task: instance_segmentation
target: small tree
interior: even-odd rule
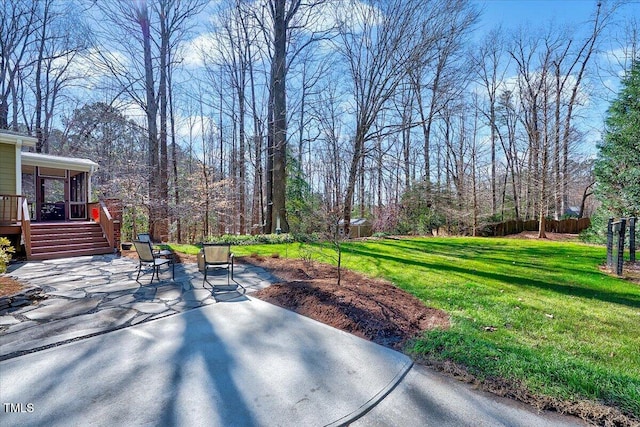
[[[612,216],[620,216],[628,215],[635,216],[640,215],[640,58],[636,58],[633,62],[631,68],[622,81],[622,88],[608,110],[604,140],[598,147],[600,151],[595,164],[595,174],[597,184],[595,194]]]
[[[326,240],[335,253],[334,261],[336,262],[337,268],[337,285],[341,286],[341,275],[342,253],[342,244],[348,237],[346,223],[345,221],[344,233],[340,234],[340,229],[339,227],[341,216],[339,211],[332,211],[326,213],[326,223],[328,227],[326,234]]]
[[[300,165],[296,159],[291,157],[288,159],[287,174],[289,177],[287,182],[286,205],[287,214],[291,233],[306,235],[321,231],[324,225],[324,220],[321,212],[322,201],[320,196],[312,191],[312,188],[303,175]]]
[[[310,262],[314,260],[314,255],[321,259],[328,259],[336,263],[337,281],[337,285],[341,286],[341,278],[343,243],[348,239],[348,235],[343,232],[344,228],[341,229],[340,225],[341,219],[341,209],[322,211],[323,228],[320,228],[318,232],[310,236],[311,244],[302,248],[303,258],[306,262]],[[312,244],[318,237],[319,245]],[[329,249],[329,252],[323,250],[324,248]]]

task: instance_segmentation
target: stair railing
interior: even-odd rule
[[[92,218],[98,223],[99,223],[106,238],[110,247],[114,249],[116,248],[115,244],[114,227],[114,221],[107,207],[103,201],[100,201],[96,203],[90,203],[89,208],[92,213]]]
[[[21,212],[20,218],[22,235],[24,242],[27,259],[30,259],[32,254],[31,241],[30,219],[28,202],[26,197],[22,197]]]

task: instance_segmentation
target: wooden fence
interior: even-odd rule
[[[483,231],[483,235],[490,236],[503,236],[515,234],[525,231],[539,231],[539,220],[511,220],[505,222],[488,225]],[[545,232],[562,233],[577,234],[589,227],[591,223],[589,218],[580,218],[580,219],[546,220]]]

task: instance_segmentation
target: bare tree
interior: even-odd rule
[[[79,74],[73,70],[79,58],[88,48],[88,31],[77,15],[73,14],[74,5],[54,0],[47,0],[40,3],[38,10],[37,29],[34,35],[35,40],[34,65],[34,81],[33,85],[35,118],[33,123],[29,125],[30,130],[35,130],[35,135],[38,140],[36,147],[36,152],[49,152],[48,140],[55,112],[64,89],[83,79],[84,73]],[[28,109],[23,105],[23,110]]]
[[[340,44],[338,49],[347,66],[347,70],[351,82],[355,104],[355,131],[347,184],[343,204],[344,234],[349,236],[351,213],[355,186],[362,157],[365,153],[365,143],[375,137],[371,131],[378,116],[383,109],[408,71],[410,61],[414,60],[411,40],[419,29],[412,17],[413,11],[408,3],[392,1],[385,4],[378,2],[372,5],[355,2],[349,2],[348,9],[350,14],[340,22]]]
[[[152,2],[131,3],[124,0],[115,0],[111,2],[96,3],[106,20],[101,26],[103,39],[115,40],[122,54],[126,53],[129,61],[125,62],[116,55],[107,53],[110,48],[103,46],[100,51],[104,62],[115,80],[125,93],[133,99],[145,112],[148,135],[149,166],[150,232],[155,240],[164,240],[168,239],[168,156],[167,135],[168,117],[167,78],[169,67],[175,66],[170,61],[170,54],[189,25],[189,20],[199,12],[205,4],[202,0],[179,1],[175,0],[159,0]],[[131,36],[139,43],[131,43]],[[138,59],[142,56],[142,62]]]
[[[516,110],[517,107],[514,100],[514,95],[510,90],[505,90],[499,94],[496,110],[497,115],[496,120],[496,132],[506,159],[507,170],[505,174],[510,176],[510,181],[512,189],[512,194],[514,206],[514,213],[515,219],[520,219],[521,205],[521,172],[519,150],[517,142],[517,127],[519,114]],[[504,203],[506,188],[506,184],[503,193],[503,201],[502,216],[504,219]]]
[[[13,120],[9,123],[9,116],[10,98],[17,93],[18,78],[20,77],[20,71],[25,65],[26,56],[35,40],[34,36],[37,28],[35,21],[37,17],[37,12],[38,3],[28,0],[4,1],[0,6],[0,129],[9,129],[18,130],[18,96],[13,96],[14,101],[12,105],[13,111]]]
[[[499,27],[497,30],[489,32],[478,48],[471,56],[476,73],[480,81],[486,92],[487,97],[488,109],[484,109],[483,113],[488,121],[490,129],[491,159],[491,211],[492,215],[496,215],[497,207],[496,174],[496,148],[498,139],[499,131],[497,123],[496,106],[498,101],[499,90],[503,84],[509,64],[505,62],[504,39]],[[507,155],[508,160],[511,156]]]
[[[412,68],[423,66],[426,57],[436,43],[449,33],[451,28],[447,26],[444,18],[449,10],[447,2],[381,1],[365,4],[353,1],[349,3],[347,16],[337,17],[340,27],[340,35],[337,49],[346,67],[345,73],[349,78],[355,108],[353,145],[343,206],[343,215],[345,223],[345,232],[348,236],[355,185],[362,159],[366,152],[366,144],[391,129],[387,124],[377,127],[373,127],[381,113],[389,107],[388,103]],[[466,1],[453,3],[467,5]]]
[[[430,28],[439,29],[433,32],[437,35],[423,53],[422,65],[410,70],[410,77],[416,93],[417,107],[420,119],[423,141],[424,175],[427,186],[427,196],[431,201],[431,158],[432,130],[439,114],[445,109],[448,103],[464,96],[462,91],[468,84],[468,66],[464,48],[466,39],[479,17],[479,12],[466,1],[457,0],[442,3],[430,4],[434,11],[425,18],[425,22],[429,22]]]
[[[293,19],[300,7],[302,2],[298,0],[290,1],[288,6],[286,0],[268,0],[268,7],[271,26],[272,53],[269,84],[270,90],[269,96],[268,139],[267,202],[266,231],[272,233],[281,230],[285,232],[289,231],[285,205],[286,191],[286,170],[287,132],[286,86],[288,33]]]
[[[266,0],[263,4],[267,13],[256,12],[255,16],[265,37],[269,51],[270,63],[268,83],[269,95],[267,118],[267,146],[266,185],[266,210],[264,231],[272,233],[279,227],[282,232],[289,231],[286,209],[286,183],[287,125],[288,121],[287,106],[287,75],[297,56],[317,41],[326,38],[327,29],[314,29],[322,23],[320,8],[328,0],[317,0],[306,2],[299,0]]]
[[[556,153],[555,166],[562,173],[556,172],[556,181],[559,181],[556,202],[556,217],[561,216],[566,210],[568,196],[567,192],[569,176],[568,170],[570,141],[574,109],[578,101],[578,93],[582,85],[584,75],[593,53],[597,42],[604,28],[610,20],[615,9],[606,10],[602,13],[600,1],[596,6],[596,10],[594,15],[592,31],[579,47],[577,52],[572,60],[570,58],[568,67],[565,72],[565,77],[561,79],[557,88],[557,93],[563,93],[569,80],[569,76],[573,76],[573,82],[570,86],[570,96],[567,102],[567,108],[564,119],[562,139],[556,141],[556,151],[562,151],[561,160]],[[559,70],[565,58],[562,54],[557,60],[556,64]],[[556,111],[556,121],[560,119],[558,111]],[[567,49],[571,44],[571,40],[568,40]],[[559,99],[555,105],[559,108]]]

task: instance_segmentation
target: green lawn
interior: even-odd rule
[[[566,399],[591,399],[614,405],[640,418],[640,286],[601,273],[598,268],[606,257],[605,248],[575,243],[504,239],[466,238],[417,238],[406,240],[386,240],[346,243],[343,247],[343,265],[348,268],[387,279],[421,299],[426,305],[442,309],[451,314],[452,326],[449,330],[430,331],[413,345],[411,351],[431,358],[452,360],[465,366],[478,377],[501,377],[521,382],[533,392]],[[317,259],[330,262],[332,257],[323,257],[319,249],[309,250],[309,245],[295,244],[233,246],[235,255],[279,253],[283,257],[313,256]]]

